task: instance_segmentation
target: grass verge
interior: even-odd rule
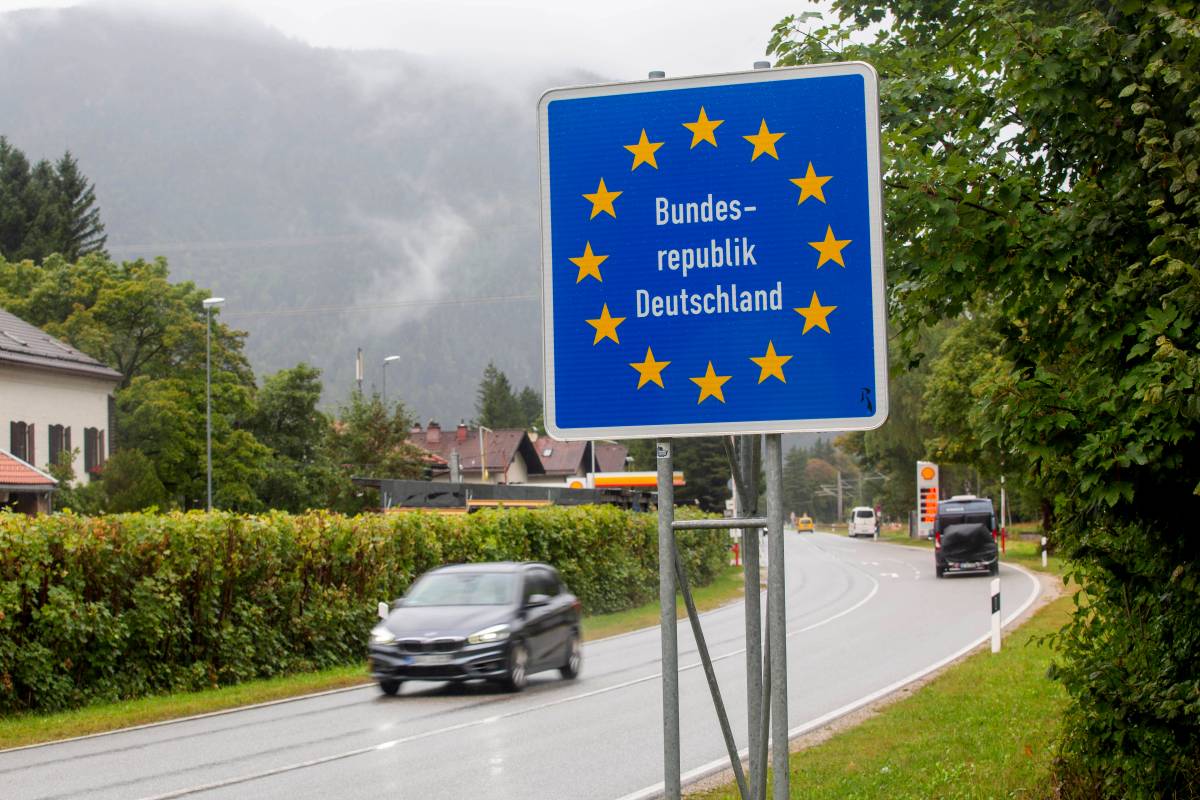
[[[960,800],[992,798],[1040,798],[1052,796],[1050,762],[1066,693],[1046,676],[1053,653],[1040,638],[1059,629],[1068,619],[1073,607],[1069,595],[1051,602],[1006,638],[1001,654],[982,651],[953,666],[911,696],[883,709],[880,713],[818,745],[790,755],[791,797],[846,800],[857,798],[953,798]],[[729,785],[688,795],[689,800],[736,800],[736,785]]]
[[[0,716],[0,750],[223,710],[366,683],[365,664],[353,664],[316,672],[252,681],[217,689],[161,695],[120,702],[94,705],[64,712]],[[657,624],[659,620],[658,603],[654,602],[631,610],[584,617],[584,638],[593,640]],[[700,611],[708,610],[741,598],[743,591],[741,568],[730,567],[711,584],[693,590],[693,597]],[[681,600],[678,607],[684,616],[686,612]]]
[[[595,640],[659,624],[659,603],[656,601],[633,609],[585,618],[583,622],[584,640]],[[693,600],[701,613],[741,598],[743,594],[743,573],[741,567],[730,567],[709,585],[692,589]],[[677,603],[678,618],[686,618],[686,609],[680,596]]]

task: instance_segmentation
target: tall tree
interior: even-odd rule
[[[271,450],[272,455],[266,466],[266,474],[259,488],[259,495],[267,507],[297,512],[312,508],[326,507],[333,498],[348,490],[329,453],[330,421],[317,407],[323,392],[319,370],[303,363],[293,368],[282,370],[267,377],[257,395],[255,408],[248,422],[248,428],[255,438]]]
[[[68,151],[54,165],[45,159],[32,166],[22,152],[0,135],[0,257],[38,262],[55,252],[72,262],[87,253],[103,253],[106,237],[95,195],[95,187],[82,173],[75,158]]]
[[[354,391],[348,404],[340,409],[331,434],[330,450],[336,463],[353,475],[382,478],[420,478],[423,473],[423,452],[406,441],[412,422],[402,403],[394,402],[385,405],[378,394],[373,394],[368,398]]]
[[[1200,514],[1200,196],[1200,7],[1193,3],[1076,0],[1035,4],[984,0],[833,0],[838,23],[803,32],[794,17],[777,25],[770,47],[783,65],[852,58],[871,61],[880,72],[891,306],[904,345],[911,345],[930,321],[988,308],[998,322],[1001,355],[1007,363],[980,392],[980,441],[1013,449],[1056,502],[1056,535],[1087,592],[1088,612],[1077,614],[1060,638],[1063,660],[1056,670],[1071,696],[1061,741],[1060,784],[1065,797],[1192,797],[1200,770],[1200,675],[1194,667],[1200,659],[1200,543],[1190,534]]]
[[[526,429],[543,433],[545,429],[543,417],[543,406],[541,393],[528,386],[521,390],[517,397],[518,405],[521,411],[522,420]]]
[[[58,204],[61,228],[58,232],[57,249],[67,260],[73,261],[86,254],[103,252],[107,239],[95,195],[95,184],[88,181],[79,168],[77,161],[68,150],[55,165],[55,197]]]
[[[515,393],[508,377],[491,362],[488,363],[477,391],[476,411],[478,423],[492,429],[505,428],[518,428],[528,430],[541,430],[542,403],[540,394],[531,387],[525,387],[519,394]]]

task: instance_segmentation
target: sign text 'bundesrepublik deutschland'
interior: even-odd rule
[[[849,63],[549,91],[539,104],[542,187],[546,423],[551,434],[564,438],[624,437],[867,429],[883,424],[887,411],[882,220],[876,74],[867,64]]]

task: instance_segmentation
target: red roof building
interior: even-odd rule
[[[450,481],[450,464],[457,456],[461,481],[472,483],[527,484],[531,476],[541,476],[545,471],[531,441],[525,431],[517,429],[478,429],[460,423],[454,431],[444,431],[436,421],[432,421],[423,429],[418,423],[409,431],[408,442],[445,461],[447,467],[444,471],[435,470],[432,477],[436,481]]]
[[[51,510],[50,497],[58,484],[55,479],[23,460],[4,450],[0,450],[0,509],[33,515],[39,513],[47,513]]]

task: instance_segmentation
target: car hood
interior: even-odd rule
[[[509,621],[513,615],[513,608],[506,606],[429,606],[407,607],[401,606],[391,612],[384,624],[391,633],[399,638],[412,637],[417,638],[466,637],[484,628]]]

